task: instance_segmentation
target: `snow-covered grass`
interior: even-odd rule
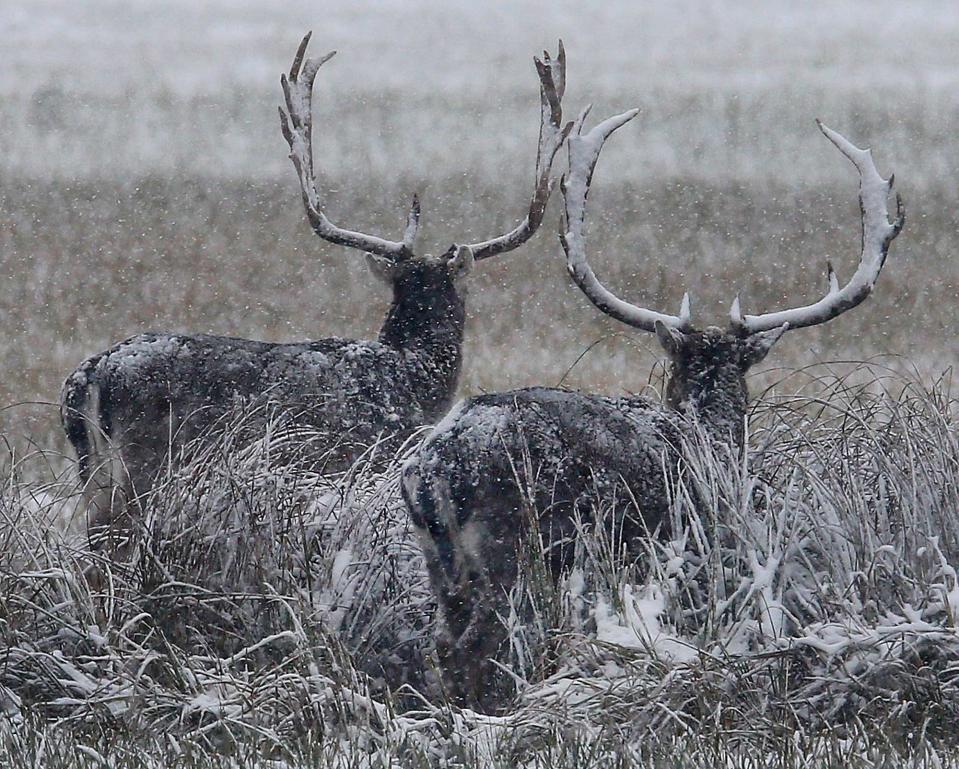
[[[574,569],[555,586],[545,577],[535,549],[513,595],[508,648],[501,661],[517,689],[516,699],[498,716],[462,711],[446,703],[432,653],[433,604],[420,555],[397,491],[397,467],[416,440],[393,456],[376,450],[338,480],[314,474],[296,455],[303,436],[277,433],[242,448],[231,433],[164,480],[117,564],[49,524],[77,503],[69,489],[35,485],[37,453],[19,458],[4,479],[0,602],[0,691],[4,713],[0,754],[49,752],[48,766],[98,766],[97,753],[113,766],[336,766],[431,765],[614,766],[645,758],[666,766],[804,766],[940,760],[955,765],[954,723],[959,716],[959,583],[959,439],[948,381],[926,384],[877,362],[791,371],[754,403],[748,461],[736,464],[691,436],[685,473],[675,480],[670,530],[628,558],[604,529],[581,530]]]
[[[297,43],[307,29],[314,29],[314,56],[335,48],[341,53],[319,80],[317,146],[323,169],[338,175],[359,170],[380,179],[396,175],[428,176],[438,168],[470,174],[505,170],[530,155],[537,129],[537,83],[530,57],[563,37],[570,54],[569,102],[572,113],[591,100],[600,116],[639,105],[647,118],[642,139],[621,149],[606,174],[618,177],[702,174],[713,180],[762,176],[771,165],[809,179],[824,172],[803,142],[814,118],[895,152],[896,168],[911,167],[910,178],[935,178],[951,165],[959,76],[959,10],[936,0],[838,0],[828,3],[797,3],[786,0],[685,0],[661,5],[615,0],[587,8],[575,0],[555,0],[547,7],[535,0],[453,0],[441,4],[420,0],[332,0],[319,6],[297,0],[144,3],[127,1],[7,0],[0,11],[4,66],[0,74],[0,167],[9,172],[62,179],[181,173],[245,178],[280,177],[289,172],[276,120],[279,73],[288,67]],[[916,127],[936,138],[919,142]]]
[[[931,382],[956,356],[959,75],[959,11],[938,1],[608,3],[491,2],[258,2],[8,0],[0,5],[0,295],[0,435],[0,517],[0,766],[382,766],[398,755],[406,765],[615,766],[646,759],[662,766],[959,765],[951,749],[931,753],[955,713],[956,450],[948,388]],[[910,217],[870,301],[832,325],[791,334],[769,360],[774,366],[885,353],[908,356],[863,368],[759,373],[755,391],[786,379],[755,407],[749,471],[701,456],[689,481],[708,504],[650,552],[639,570],[616,569],[609,542],[592,533],[562,591],[534,575],[516,595],[508,667],[524,685],[514,710],[497,719],[449,709],[430,667],[430,594],[394,488],[398,457],[361,465],[348,479],[324,480],[302,467],[281,469],[268,443],[210,457],[169,481],[122,567],[83,546],[71,464],[53,404],[62,379],[86,356],[149,327],[274,339],[375,335],[388,297],[358,258],[318,242],[308,229],[276,119],[279,74],[309,27],[317,48],[341,51],[317,91],[316,155],[335,221],[396,238],[412,190],[424,199],[423,245],[436,252],[454,239],[481,239],[514,225],[529,194],[538,115],[531,55],[563,36],[570,55],[568,114],[591,100],[599,116],[638,106],[642,113],[606,150],[591,192],[590,262],[615,293],[674,313],[689,288],[696,321],[722,322],[737,292],[746,312],[767,311],[820,296],[827,258],[847,278],[860,248],[854,178],[812,123],[817,116],[875,153],[881,173],[895,171]],[[463,393],[556,382],[604,392],[642,391],[660,354],[651,338],[621,333],[569,285],[555,230],[555,202],[541,234],[519,253],[481,264],[470,292]]]

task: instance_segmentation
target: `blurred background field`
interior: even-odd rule
[[[314,29],[312,54],[340,50],[317,81],[315,144],[331,216],[341,224],[396,238],[412,191],[420,191],[424,207],[423,250],[440,250],[453,239],[482,238],[513,226],[528,202],[538,117],[537,83],[530,56],[563,37],[569,54],[568,115],[592,100],[596,117],[638,105],[643,113],[608,145],[598,170],[591,202],[590,256],[603,281],[626,298],[673,312],[688,287],[698,322],[720,322],[738,292],[748,312],[812,300],[824,286],[826,258],[847,278],[855,267],[859,241],[855,172],[815,129],[815,116],[875,151],[880,171],[894,171],[909,214],[875,294],[864,306],[829,326],[791,334],[768,360],[769,368],[880,355],[931,378],[952,366],[957,353],[959,164],[959,8],[938,2],[680,2],[676,3],[394,2],[89,2],[5,0],[0,9],[0,302],[5,331],[0,338],[0,432],[54,448],[63,446],[53,406],[62,379],[86,356],[147,328],[216,333],[275,340],[374,335],[389,298],[355,253],[321,243],[308,228],[277,121],[278,81],[304,31]],[[556,383],[610,392],[642,390],[660,356],[653,340],[604,320],[568,282],[555,232],[559,209],[555,202],[540,235],[521,252],[479,265],[471,291],[462,392]]]

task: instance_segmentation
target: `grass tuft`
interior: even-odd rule
[[[786,371],[753,405],[748,457],[742,462],[690,434],[684,464],[673,483],[670,525],[631,554],[610,527],[581,525],[572,569],[555,585],[547,576],[542,549],[533,543],[511,598],[502,670],[515,695],[497,717],[458,709],[444,700],[432,639],[435,608],[419,550],[398,493],[398,469],[419,438],[398,449],[376,445],[347,472],[330,478],[299,450],[312,436],[272,422],[258,440],[240,440],[251,413],[162,476],[117,562],[88,547],[83,533],[67,527],[80,502],[59,476],[39,483],[37,465],[52,467],[39,450],[7,458],[3,480],[0,570],[0,756],[46,751],[49,766],[372,766],[396,760],[405,766],[626,766],[639,761],[658,766],[874,766],[893,759],[903,765],[956,764],[954,725],[959,717],[959,518],[959,447],[948,380],[926,384],[876,360]]]

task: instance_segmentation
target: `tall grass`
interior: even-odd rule
[[[271,429],[257,441],[238,443],[242,423],[161,479],[118,562],[87,546],[85,535],[49,523],[69,519],[78,501],[72,493],[36,485],[38,453],[15,459],[3,480],[0,580],[0,702],[6,714],[0,751],[37,750],[43,735],[62,766],[82,766],[93,750],[117,765],[299,765],[373,766],[389,760],[411,767],[465,761],[466,765],[601,766],[648,760],[663,766],[748,765],[802,766],[933,760],[955,761],[953,725],[959,717],[959,584],[959,448],[948,381],[928,384],[877,361],[788,371],[752,407],[749,456],[738,462],[690,434],[684,470],[674,481],[670,526],[629,558],[604,526],[581,527],[573,569],[554,585],[538,567],[535,547],[513,594],[501,664],[514,692],[501,715],[487,717],[446,703],[432,645],[434,607],[420,552],[397,491],[398,466],[415,441],[394,454],[375,447],[347,473],[334,479],[313,473],[293,449],[305,436]]]
[[[718,4],[555,3],[549,15],[530,3],[331,3],[318,28],[314,10],[258,4],[13,3],[0,11],[7,46],[0,81],[0,413],[0,765],[120,767],[436,766],[954,766],[957,582],[955,413],[948,382],[935,378],[957,352],[956,81],[955,13],[932,3]],[[377,447],[342,478],[323,477],[297,453],[309,435],[273,431],[250,442],[242,424],[164,476],[118,561],[90,548],[55,403],[61,381],[86,356],[148,328],[280,339],[375,335],[388,298],[353,255],[317,242],[306,224],[275,119],[277,79],[302,31],[310,27],[342,56],[318,95],[317,152],[334,221],[394,237],[413,189],[424,201],[423,249],[436,252],[455,238],[479,240],[515,225],[528,192],[537,119],[530,53],[563,36],[570,51],[569,112],[592,100],[598,114],[639,105],[637,128],[606,150],[591,196],[590,258],[604,281],[622,295],[668,310],[690,288],[697,322],[720,322],[736,292],[747,310],[769,310],[815,297],[828,258],[848,277],[859,246],[854,179],[811,124],[817,116],[875,150],[881,171],[895,171],[910,213],[873,298],[835,324],[791,335],[775,351],[785,368],[756,375],[748,462],[731,462],[692,441],[687,473],[676,480],[671,533],[630,562],[602,527],[582,531],[574,570],[557,585],[545,578],[536,546],[511,601],[503,676],[516,693],[503,716],[481,716],[446,704],[432,649],[433,607],[419,552],[395,488],[403,453]],[[520,253],[483,263],[472,281],[462,392],[556,383],[610,392],[644,390],[659,350],[601,317],[569,286],[551,225]],[[906,359],[800,369],[809,359],[857,359],[877,351]]]

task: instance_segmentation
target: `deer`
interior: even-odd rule
[[[668,526],[669,484],[683,461],[684,439],[695,431],[734,460],[744,451],[748,394],[745,373],[762,360],[785,332],[828,322],[862,303],[874,288],[891,243],[903,227],[906,212],[898,193],[896,218],[890,222],[886,202],[894,180],[880,177],[869,150],[862,150],[817,120],[820,130],[857,169],[860,180],[862,248],[856,272],[842,288],[831,264],[827,264],[828,288],[819,302],[758,315],[743,314],[738,296],[732,304],[727,328],[693,326],[687,292],[677,316],[624,302],[601,283],[587,261],[584,231],[587,197],[600,152],[609,136],[636,116],[638,109],[608,118],[583,134],[588,107],[577,119],[568,141],[569,168],[561,183],[564,201],[560,238],[571,279],[598,310],[634,329],[654,333],[668,359],[668,377],[662,401],[642,396],[615,397],[542,387],[479,395],[460,402],[435,427],[401,469],[401,491],[426,560],[430,583],[438,604],[436,650],[452,701],[482,710],[497,710],[510,687],[495,662],[507,635],[501,618],[509,615],[509,596],[531,537],[539,537],[545,567],[554,583],[570,565],[571,547],[583,522],[599,521],[598,498],[614,510],[600,525],[616,525],[619,541],[636,544]]]
[[[89,530],[124,530],[154,484],[158,472],[194,442],[207,440],[239,404],[268,404],[272,411],[321,433],[317,452],[326,449],[333,459],[324,460],[323,472],[346,468],[369,444],[386,436],[403,436],[442,417],[455,396],[461,366],[468,278],[476,262],[517,249],[537,233],[556,180],[551,173],[553,161],[573,125],[561,120],[567,61],[561,40],[557,56],[533,57],[540,85],[540,125],[533,190],[527,214],[513,230],[479,243],[455,243],[438,256],[415,252],[421,209],[414,193],[401,240],[394,241],[337,226],[327,216],[317,186],[312,146],[313,88],[318,71],[336,52],[317,58],[305,58],[311,32],[301,40],[289,72],[280,78],[285,103],[279,108],[280,124],[298,180],[307,217],[316,235],[330,243],[363,252],[372,275],[392,289],[392,300],[376,341],[330,338],[285,344],[203,334],[141,333],[85,360],[64,382],[60,398],[62,424],[77,456]]]

